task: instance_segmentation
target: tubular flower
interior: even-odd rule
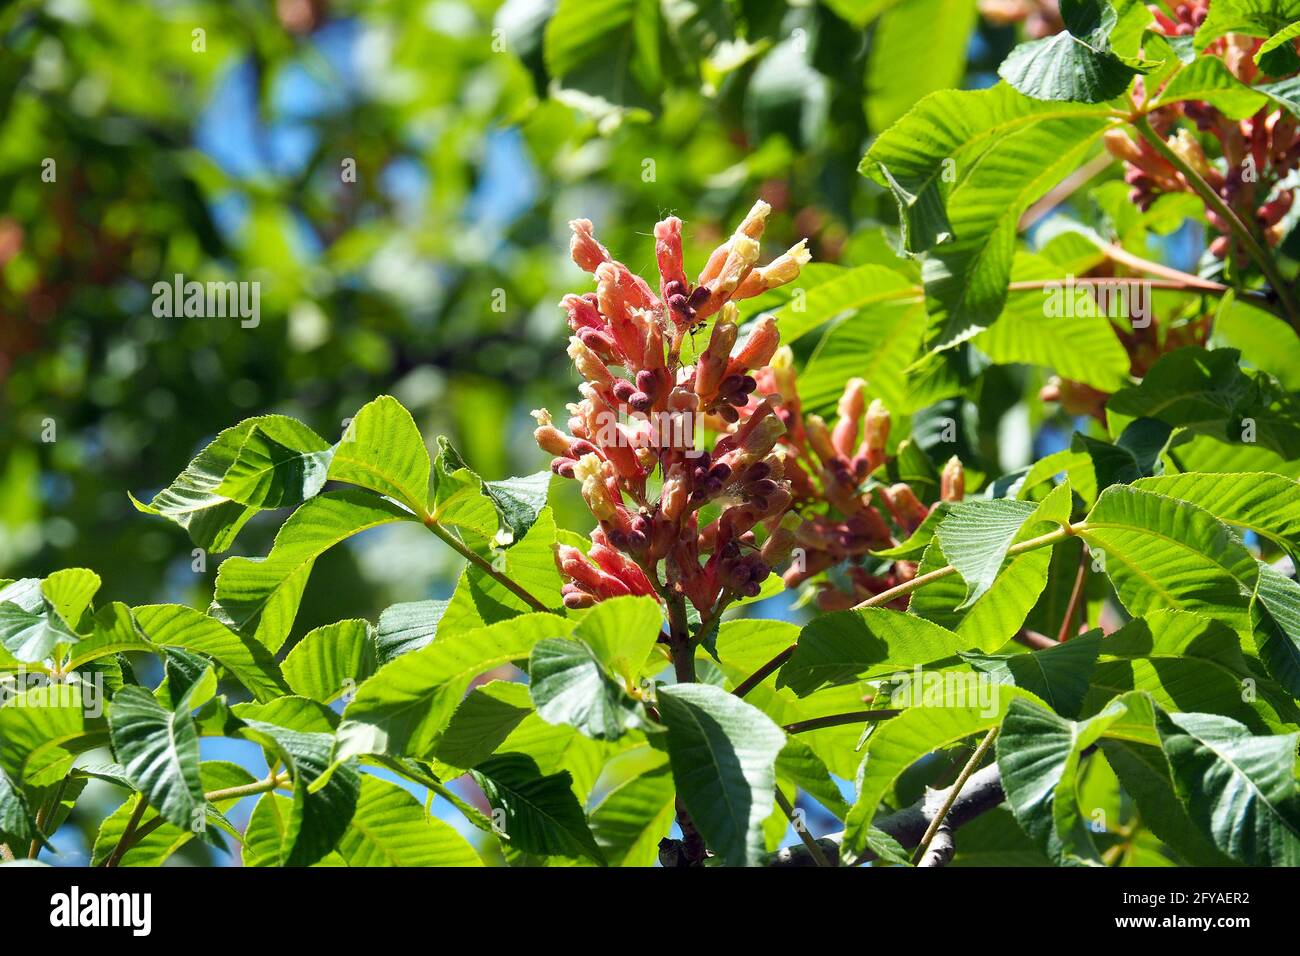
[[[566,606],[577,608],[621,594],[653,594],[666,601],[689,600],[702,615],[716,615],[729,600],[756,595],[775,564],[789,559],[799,520],[786,516],[796,496],[784,474],[785,451],[777,446],[790,421],[780,394],[781,375],[772,372],[780,343],[775,320],[762,317],[742,338],[735,300],[756,295],[795,279],[809,257],[802,241],[765,267],[758,267],[759,245],[770,208],[758,201],[726,243],[715,250],[694,284],[687,278],[682,249],[682,222],[671,216],[654,226],[655,252],[659,272],[658,293],[609,254],[585,219],[571,222],[573,260],[595,278],[596,291],[565,296],[560,303],[572,334],[567,351],[581,377],[581,400],[568,406],[567,431],[555,425],[546,409],[536,411],[535,441],[551,456],[554,473],[579,482],[583,499],[597,522],[588,554],[567,545],[557,549]],[[693,366],[680,362],[685,337],[715,316],[706,344]],[[701,446],[705,430],[719,433],[712,451]],[[651,479],[659,477],[657,497]]]
[[[1294,188],[1290,175],[1300,161],[1300,140],[1296,118],[1286,111],[1265,106],[1248,118],[1232,120],[1206,101],[1190,100],[1158,108],[1149,114],[1153,126],[1166,138],[1169,149],[1194,170],[1247,225],[1253,227],[1269,245],[1277,245],[1286,234],[1282,221],[1294,203]],[[1125,180],[1131,185],[1130,200],[1145,211],[1162,194],[1193,191],[1179,171],[1145,141],[1135,141],[1119,130],[1110,130],[1103,139],[1108,150],[1125,164]],[[1264,40],[1233,34],[1215,39],[1208,47],[1243,84],[1255,84],[1267,80],[1253,58]],[[1171,15],[1151,5],[1157,29],[1167,37],[1191,36],[1208,16],[1208,2],[1178,4]],[[1212,255],[1223,260],[1233,250],[1229,225],[1215,210],[1206,208],[1206,217],[1219,235],[1209,244]],[[1194,123],[1199,136],[1184,128],[1170,130],[1181,117]],[[1238,263],[1246,264],[1245,250],[1235,249]]]
[[[785,427],[777,437],[776,451],[782,455],[783,476],[795,499],[794,512],[770,539],[764,550],[789,547],[794,559],[782,577],[791,588],[808,583],[814,588],[819,606],[825,610],[845,609],[910,579],[915,575],[915,563],[875,558],[871,552],[887,549],[910,536],[928,516],[929,509],[906,482],[885,483],[882,479],[889,463],[887,447],[891,424],[890,414],[879,397],[867,402],[871,385],[863,379],[850,379],[837,404],[837,416],[833,429],[817,414],[802,415],[791,354],[782,348],[772,356],[771,364],[755,373],[761,391],[779,390],[782,400],[772,413]]]

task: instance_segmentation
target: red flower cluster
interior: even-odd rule
[[[831,429],[818,414],[803,415],[796,387],[792,356],[788,348],[782,348],[758,375],[760,389],[780,393],[784,400],[778,412],[786,427],[779,446],[786,450],[785,473],[804,519],[795,531],[796,559],[783,575],[787,586],[794,587],[833,567],[844,565],[840,586],[824,578],[818,585],[818,601],[823,610],[845,609],[912,578],[916,572],[913,562],[897,561],[883,574],[870,574],[860,561],[871,551],[888,548],[915,532],[930,511],[907,483],[865,485],[869,476],[887,461],[886,448],[891,422],[889,413],[879,398],[865,405],[866,382],[858,377],[849,381],[838,403],[836,424]],[[947,463],[942,474],[941,500],[960,500],[964,494],[964,471],[956,456]]]
[[[554,425],[546,409],[535,411],[537,444],[553,456],[553,472],[580,481],[583,498],[598,522],[588,554],[568,545],[557,548],[557,563],[567,579],[563,599],[570,608],[625,594],[655,594],[665,601],[689,600],[702,615],[715,614],[734,597],[756,595],[773,565],[787,556],[794,535],[780,524],[792,500],[781,454],[773,450],[784,426],[777,413],[781,396],[760,393],[752,371],[766,366],[779,345],[773,319],[761,318],[738,348],[738,301],[792,281],[809,257],[803,241],[765,267],[758,267],[759,243],[770,207],[758,201],[729,240],[714,252],[694,283],[685,276],[680,221],[673,216],[657,224],[654,231],[660,280],[658,293],[611,255],[594,237],[589,220],[572,221],[571,257],[596,278],[596,292],[562,299],[572,333],[568,352],[582,378],[580,402],[568,405],[567,433]],[[684,338],[716,315],[707,345],[693,365],[682,364]],[[711,452],[702,448],[698,435],[706,429],[720,434]],[[717,505],[717,517],[701,526],[701,508]],[[760,526],[765,535],[762,546],[754,530]]]
[[[1275,245],[1283,239],[1283,219],[1294,203],[1294,190],[1278,186],[1300,160],[1300,143],[1296,119],[1284,110],[1264,108],[1245,120],[1231,120],[1205,101],[1188,101],[1156,110],[1149,116],[1154,128],[1164,137],[1181,116],[1191,120],[1202,134],[1215,142],[1224,162],[1222,167],[1208,159],[1202,142],[1185,129],[1177,130],[1168,145],[1207,182],[1246,224],[1252,224],[1268,244]],[[1145,141],[1133,141],[1119,129],[1107,132],[1104,142],[1111,153],[1126,163],[1125,179],[1132,187],[1130,199],[1145,211],[1160,194],[1192,191],[1182,174]],[[1230,72],[1247,85],[1261,77],[1253,58],[1262,40],[1233,34],[1214,41],[1207,49],[1220,56]],[[1178,4],[1172,18],[1152,6],[1158,27],[1167,36],[1190,36],[1207,16],[1208,3]],[[1212,209],[1205,210],[1208,220],[1220,234],[1210,244],[1211,254],[1225,259],[1231,246],[1228,223]],[[1245,263],[1245,250],[1237,250],[1238,261]]]

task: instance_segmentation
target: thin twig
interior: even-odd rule
[[[1077,628],[1072,627],[1073,620],[1078,609],[1084,593],[1090,555],[1086,546],[1081,551],[1079,566],[1070,597],[1057,637],[1057,643],[1064,643],[1073,633],[1077,633]]]
[[[914,859],[917,863],[924,858],[929,847],[936,834],[947,818],[948,814],[966,782],[973,774],[998,735],[999,725],[994,725],[976,748],[971,757],[947,792],[946,799],[934,817],[917,847]]]
[[[797,835],[804,844],[816,865],[820,867],[827,867],[831,866],[817,841],[811,834],[801,820],[796,819],[794,808],[777,786],[774,792],[777,804],[790,822]]]
[[[136,830],[148,805],[143,794],[139,794],[136,804],[121,835],[113,849],[102,865],[109,868],[118,866],[121,860],[127,851],[134,843]]]
[[[1020,218],[1017,228],[1018,232],[1025,232],[1086,183],[1107,169],[1115,160],[1108,152],[1103,151],[1083,165],[1079,167],[1028,209]]]
[[[550,610],[546,605],[505,574],[495,569],[491,563],[475,552],[440,525],[437,521],[430,517],[423,522],[434,534],[460,554],[468,561],[508,589],[535,611],[545,612]]]
[[[858,610],[885,605],[932,582],[946,577],[956,572],[956,568],[949,564],[886,590],[854,606],[851,610]],[[1085,521],[1070,525],[1064,525],[1054,530],[1011,546],[1007,551],[1007,556],[1012,557],[1045,546],[1049,546],[1079,533],[1086,525]],[[732,694],[742,698],[788,661],[793,654],[797,645],[792,644],[780,652],[734,688]]]
[[[1259,241],[1254,233],[1238,215],[1189,163],[1182,159],[1154,129],[1145,115],[1134,119],[1134,125],[1140,134],[1159,152],[1162,157],[1181,173],[1183,178],[1213,211],[1228,224],[1233,236],[1259,267],[1281,305],[1290,324],[1300,333],[1300,318],[1290,287],[1271,254]]]
[[[875,709],[822,716],[789,723],[783,728],[787,734],[797,734],[835,726],[885,720],[901,714],[901,709]]]

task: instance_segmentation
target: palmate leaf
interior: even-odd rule
[[[701,684],[680,684],[658,690],[658,708],[667,730],[666,745],[678,794],[708,846],[729,866],[758,866],[766,851],[762,824],[772,814],[775,801],[775,762],[786,740],[784,732],[758,709],[719,688]]]
[[[375,631],[375,642],[379,665],[385,664],[397,657],[425,646],[434,639],[439,624],[450,603],[445,600],[428,600],[413,602],[405,602],[393,605],[381,612]]]
[[[319,493],[325,484],[327,473],[334,450],[305,430],[301,441],[293,446],[283,444],[260,426],[255,426],[244,440],[234,461],[212,494],[261,510],[295,506]]]
[[[187,710],[175,711],[162,707],[147,690],[139,687],[125,687],[114,696],[109,713],[109,722],[114,750],[134,784],[163,818],[181,829],[190,829],[205,811],[204,793],[200,779],[198,734],[192,717]]]
[[[531,614],[485,628],[450,635],[388,663],[363,685],[345,709],[338,733],[335,762],[368,753],[421,758],[430,756],[440,733],[444,730],[473,677],[498,666],[526,658],[539,640],[566,636],[573,628],[572,622],[550,614]]]
[[[1298,733],[1253,737],[1246,728],[1229,718],[1210,714],[1157,714],[1156,720],[1162,746],[1168,758],[1174,783],[1193,821],[1210,836],[1221,851],[1248,864],[1259,866],[1300,866],[1300,791],[1294,774]]]
[[[1110,50],[1109,39],[1119,18],[1108,0],[1062,0],[1060,8],[1066,30],[1053,36],[1020,44],[1008,55],[999,68],[999,75],[1019,91],[1035,99],[1097,103],[1122,95],[1139,70],[1123,61]]]
[[[1016,228],[1022,212],[1074,167],[1109,123],[1106,107],[1035,101],[1002,83],[987,91],[940,91],[927,97],[873,143],[859,170],[894,192],[908,253],[927,253],[922,272],[934,315],[929,338],[930,348],[950,348],[991,325],[1003,309],[1015,250]]]
[[[566,771],[544,776],[534,758],[526,754],[511,752],[492,757],[475,768],[473,774],[494,812],[495,830],[512,850],[539,855],[585,856],[604,866],[606,861],[589,827],[582,809],[571,788],[571,775]]]
[[[255,639],[273,653],[282,645],[292,626],[313,564],[320,554],[356,533],[411,517],[409,513],[383,499],[356,489],[328,492],[310,500],[293,513],[278,532],[270,554],[261,559],[234,557],[223,562],[218,571],[213,606],[208,613],[240,633]]]
[[[216,553],[228,550],[241,527],[259,510],[259,504],[247,504],[234,500],[219,490],[227,475],[240,459],[241,450],[255,431],[260,436],[253,445],[263,447],[267,454],[261,461],[261,468],[279,458],[286,470],[295,472],[299,477],[298,489],[304,499],[313,488],[314,471],[300,466],[312,456],[327,452],[330,446],[306,425],[284,416],[270,415],[249,419],[219,433],[168,487],[158,493],[147,506],[131,496],[137,510],[166,518],[186,529],[195,545]],[[263,472],[261,478],[249,484],[232,483],[230,491],[238,491],[253,501],[257,501],[259,486],[285,504],[293,503],[293,479]],[[251,450],[239,473],[248,478],[260,471],[253,461],[256,456]],[[272,444],[281,451],[271,455]]]
[[[860,771],[856,798],[847,817],[844,839],[841,845],[841,862],[850,865],[859,862],[868,848],[869,831],[878,807],[894,780],[916,761],[927,754],[995,726],[1015,698],[1034,699],[1026,691],[1000,684],[995,689],[991,707],[960,706],[914,706],[879,727],[869,738]]]
[[[1247,608],[1257,577],[1254,559],[1230,530],[1210,513],[1187,502],[1117,484],[1105,490],[1089,514],[1080,533],[1091,549],[1105,552],[1104,569],[1115,588],[1118,597],[1131,614],[1139,616],[1161,607],[1203,612],[1236,628],[1248,627]]]
[[[817,617],[800,631],[794,654],[779,672],[777,687],[789,687],[802,698],[828,683],[837,683],[859,677],[870,671],[883,671],[889,668],[906,668],[952,657],[969,646],[964,640],[945,628],[919,617],[884,608],[870,608],[830,613]]]

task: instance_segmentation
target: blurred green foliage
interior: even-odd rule
[[[567,401],[573,379],[564,354],[559,296],[587,285],[567,255],[567,219],[591,217],[603,242],[635,268],[652,269],[651,223],[669,211],[686,218],[688,254],[697,265],[759,194],[776,208],[767,233],[774,250],[808,234],[817,260],[855,262],[891,255],[877,234],[848,238],[886,208],[854,172],[871,130],[931,88],[961,81],[973,8],[967,0],[897,4],[843,0],[820,4],[538,0],[336,3],[320,0],[163,2],[61,0],[0,6],[0,382],[0,576],[23,576],[74,563],[102,569],[106,595],[133,602],[168,597],[201,601],[217,562],[195,575],[190,544],[180,530],[134,513],[125,492],[150,496],[223,426],[251,414],[275,410],[301,418],[331,440],[363,401],[389,390],[414,410],[426,436],[448,433],[485,476],[525,473],[546,463],[528,437],[530,407]],[[394,599],[425,594],[446,570],[439,550],[387,540],[371,554],[338,551],[312,581],[322,622]],[[259,281],[262,318],[255,329],[224,318],[155,318],[151,287],[179,273],[192,280]],[[951,15],[960,17],[930,55],[933,72],[905,66],[917,33],[900,19]],[[264,554],[272,523],[248,530],[238,549]],[[990,52],[1010,46],[1010,31],[992,31]],[[867,108],[866,90],[887,84],[889,96]]]

